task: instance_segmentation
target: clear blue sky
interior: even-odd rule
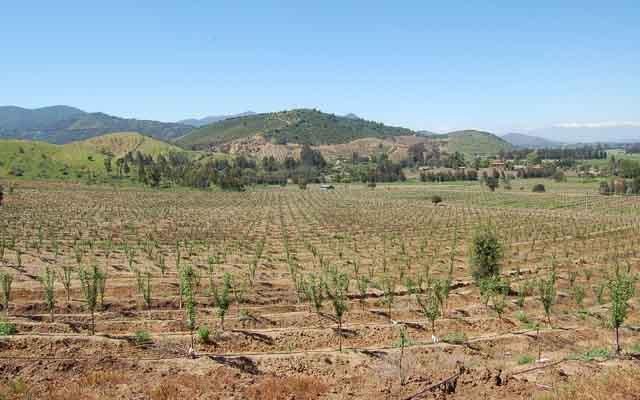
[[[317,1],[313,2],[259,1],[24,1],[4,1],[0,13],[0,103],[31,107],[61,104],[123,116],[167,121],[250,110],[264,112],[300,107],[314,107],[339,114],[352,112],[366,118],[418,129],[484,128],[499,132],[561,123],[640,120],[640,1],[399,1]]]

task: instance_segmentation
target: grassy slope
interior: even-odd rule
[[[182,149],[174,145],[146,136],[133,132],[123,132],[104,135],[78,142],[74,142],[64,146],[68,148],[80,147],[89,150],[97,152],[111,152],[115,157],[119,157],[129,152],[139,151],[145,154],[155,156],[174,151],[183,151]]]
[[[302,109],[273,113],[268,113],[229,119],[197,129],[178,140],[179,144],[186,146],[205,146],[209,144],[218,144],[237,139],[252,137],[257,134],[262,134],[269,139],[278,143],[308,143],[314,145],[347,143],[358,138],[406,135],[414,134],[409,129],[393,127],[366,120],[346,118],[320,112],[315,110]]]
[[[78,173],[85,175],[89,170],[99,175],[104,174],[104,155],[78,146],[71,148],[42,142],[15,140],[0,140],[0,176],[9,176],[9,172],[13,167],[23,169],[25,178],[56,179],[78,178]],[[69,173],[64,174],[65,170]]]
[[[64,145],[59,145],[36,141],[14,140],[0,140],[0,176],[9,176],[9,171],[14,167],[23,169],[25,178],[52,179],[76,179],[86,175],[90,171],[99,176],[105,175],[104,164],[105,152],[110,152],[117,158],[130,151],[138,150],[145,154],[151,155],[155,157],[160,154],[165,154],[172,151],[185,151],[178,147],[137,133],[115,133]],[[188,152],[194,156],[199,155],[194,152]]]
[[[486,132],[470,130],[460,131],[452,132],[447,135],[448,139],[448,152],[452,153],[457,151],[466,155],[496,155],[501,149],[505,150],[513,148],[511,144],[496,135]]]

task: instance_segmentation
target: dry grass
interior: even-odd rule
[[[553,393],[540,396],[537,400],[623,400],[640,399],[640,381],[637,379],[640,374],[640,368],[611,368],[596,376],[588,376],[578,378],[556,389]]]
[[[250,399],[261,400],[277,400],[284,399],[307,400],[317,399],[328,390],[328,385],[316,378],[308,377],[269,377],[252,386],[245,391],[245,396]]]

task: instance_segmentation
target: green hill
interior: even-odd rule
[[[78,145],[72,145],[66,146],[34,141],[16,140],[0,140],[0,176],[22,176],[27,178],[48,179],[57,179],[80,178],[87,175],[90,171],[98,175],[104,174],[104,155]]]
[[[36,141],[5,139],[0,139],[0,177],[15,176],[36,179],[75,179],[86,177],[91,171],[94,176],[106,176],[104,164],[107,152],[117,158],[129,152],[139,151],[145,154],[155,156],[172,152],[185,152],[181,148],[158,140],[135,133],[126,132],[110,134],[62,145]],[[194,152],[187,152],[191,156],[199,155]]]
[[[233,118],[218,122],[196,129],[177,141],[180,145],[195,148],[200,148],[223,143],[238,139],[247,138],[261,134],[273,143],[281,144],[288,143],[295,143],[315,145],[347,143],[356,139],[375,137],[380,138],[389,136],[414,135],[413,131],[403,128],[387,126],[377,122],[338,116],[309,109],[299,109],[288,111],[259,114]]]
[[[167,123],[155,121],[120,118],[102,113],[88,113],[75,108],[64,106],[57,106],[34,109],[28,109],[12,106],[0,107],[0,138],[7,138],[37,140],[53,143],[62,144],[93,137],[112,132],[138,132],[142,134],[165,140],[173,139],[184,135],[194,128],[190,126],[176,123]]]
[[[109,153],[115,156],[116,158],[124,155],[128,152],[132,152],[139,151],[147,155],[155,156],[175,151],[179,152],[184,150],[174,145],[134,132],[120,132],[99,136],[81,141],[75,142],[65,145],[66,148],[80,147],[90,151],[102,153]]]
[[[511,144],[505,140],[491,133],[474,130],[466,130],[462,131],[457,131],[446,134],[447,146],[448,153],[459,152],[468,155],[495,155],[501,150],[508,150],[514,148]]]

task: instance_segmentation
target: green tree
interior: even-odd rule
[[[214,285],[212,288],[212,293],[211,293],[214,305],[217,309],[217,314],[220,319],[221,330],[225,331],[224,330],[224,319],[230,307],[231,303],[232,276],[228,272],[224,272],[222,283],[219,287]]]
[[[611,322],[615,332],[616,349],[616,353],[620,352],[619,328],[627,317],[628,316],[629,306],[628,301],[634,296],[636,279],[633,277],[625,273],[617,272],[615,277],[609,280],[607,285],[609,290],[611,301]]]
[[[187,321],[187,327],[190,331],[191,345],[193,348],[194,342],[193,332],[196,326],[196,308],[194,288],[194,271],[191,265],[186,265],[180,269],[180,284],[181,296],[185,310]]]
[[[469,262],[472,276],[477,283],[482,279],[491,277],[498,276],[500,272],[500,264],[503,257],[503,248],[500,242],[494,227],[487,225],[480,225],[475,230],[471,242],[469,251],[470,255]]]
[[[78,273],[80,278],[81,286],[86,305],[91,317],[91,335],[95,335],[95,312],[98,302],[99,291],[100,289],[101,273],[96,264],[93,264],[91,270],[80,269]]]
[[[339,351],[342,351],[342,331],[343,315],[347,312],[348,308],[347,298],[349,285],[349,278],[347,274],[340,272],[334,267],[329,270],[329,275],[327,280],[325,283],[325,290],[328,298],[333,306],[334,314],[338,322]]]

